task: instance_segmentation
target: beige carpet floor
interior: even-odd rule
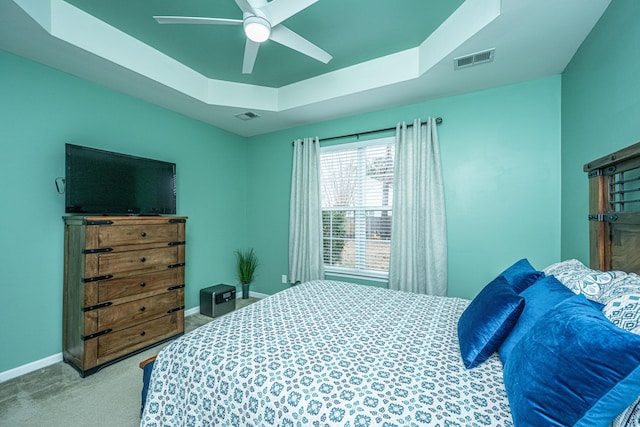
[[[142,379],[142,371],[138,366],[141,361],[158,353],[165,343],[106,367],[95,374],[82,379],[75,369],[63,362],[58,363],[0,384],[0,426],[24,427],[64,427],[79,426],[131,427],[139,425]],[[185,318],[185,333],[216,319],[198,314]],[[247,300],[237,299],[237,310],[258,300],[256,297]]]

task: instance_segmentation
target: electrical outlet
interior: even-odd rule
[[[287,282],[287,275],[282,275],[282,278],[281,279],[283,284],[286,284]]]

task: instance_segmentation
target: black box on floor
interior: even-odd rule
[[[217,317],[235,310],[236,304],[236,290],[234,286],[221,284],[205,288],[200,290],[200,314],[201,314],[211,317]]]

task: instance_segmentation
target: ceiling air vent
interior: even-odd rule
[[[481,64],[488,63],[493,61],[495,49],[488,50],[460,57],[454,59],[454,68],[455,70]]]
[[[250,111],[236,115],[234,116],[242,120],[249,120],[257,118],[261,117],[260,116],[253,112]]]

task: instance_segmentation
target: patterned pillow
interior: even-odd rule
[[[624,411],[616,418],[612,424],[612,427],[640,427],[640,397],[635,402]]]
[[[542,271],[547,275],[552,275],[576,294],[583,294],[588,298],[597,302],[606,303],[602,298],[603,294],[609,289],[616,286],[627,277],[627,273],[620,271],[612,271],[604,272],[588,268],[578,260],[573,259],[553,264]]]
[[[605,305],[602,311],[610,321],[621,328],[640,335],[640,276],[630,272],[623,280],[608,288],[602,293],[601,300]]]
[[[640,294],[640,276],[634,273],[629,273],[623,280],[617,281],[611,286],[607,287],[603,292],[601,296],[601,299],[604,304],[606,304],[613,299],[627,294]]]
[[[636,334],[640,334],[640,293],[636,294],[627,294],[614,298],[608,302],[602,310],[605,315],[612,323],[621,328]]]
[[[570,259],[553,264],[545,268],[543,271],[546,275],[553,275],[557,277],[562,276],[575,271],[591,270],[581,262],[576,259]]]

